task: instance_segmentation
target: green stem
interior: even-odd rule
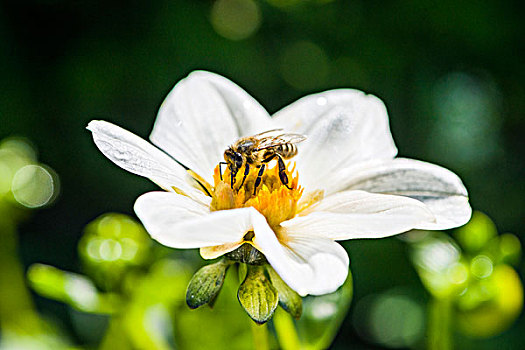
[[[253,322],[251,322],[251,327],[255,350],[268,350],[270,349],[268,333],[267,325],[265,324],[259,325]]]
[[[293,321],[291,316],[286,312],[282,309],[278,308],[275,313],[273,318],[273,322],[280,347],[284,350],[297,350],[301,348],[301,344]]]
[[[19,258],[17,253],[18,247],[16,227],[13,221],[9,220],[9,211],[1,209],[2,203],[0,203],[0,283],[2,295],[0,299],[0,323],[4,329],[10,329],[14,331],[29,334],[38,333],[41,329],[40,319],[34,308],[32,300],[25,281],[25,276],[23,266],[19,263]]]
[[[114,315],[111,319],[107,330],[98,349],[101,350],[110,350],[121,349],[123,350],[132,349],[132,346],[129,341],[129,338],[124,328],[122,317]]]
[[[451,319],[452,307],[450,299],[446,298],[438,299],[434,298],[429,303],[428,318],[428,350],[449,350],[453,349]]]

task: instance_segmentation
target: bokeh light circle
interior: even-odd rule
[[[475,277],[480,278],[480,279],[485,278],[491,275],[493,271],[493,264],[492,260],[488,257],[484,255],[479,255],[472,259],[471,264],[471,269],[470,267],[471,272]]]
[[[19,169],[15,174],[12,181],[12,193],[17,202],[29,208],[35,208],[43,206],[49,203],[55,192],[55,182],[52,174],[48,170],[43,167],[38,165],[30,164]]]
[[[240,40],[248,38],[256,32],[260,25],[261,21],[261,14],[257,3],[252,0],[217,0],[213,5],[210,18],[212,26],[219,35],[231,40]]]
[[[424,334],[425,314],[421,305],[410,296],[403,293],[389,291],[379,295],[370,295],[360,300],[354,310],[353,318],[356,329],[360,336],[373,343],[379,344],[391,348],[403,348],[412,347],[421,340]]]
[[[330,69],[330,64],[329,59],[324,50],[314,43],[307,41],[299,41],[286,48],[280,58],[280,63],[281,75],[286,82],[293,87],[299,90],[309,90],[318,88],[325,83],[329,75]]]

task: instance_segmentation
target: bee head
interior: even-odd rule
[[[228,148],[224,153],[224,158],[230,167],[233,173],[234,172],[242,167],[243,163],[243,157],[241,153],[235,151],[231,149],[233,148]]]

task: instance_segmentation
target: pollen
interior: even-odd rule
[[[266,219],[268,223],[272,228],[276,228],[281,222],[293,218],[297,212],[297,204],[303,192],[303,188],[298,185],[299,177],[295,167],[295,163],[288,163],[284,173],[288,179],[288,185],[283,184],[280,178],[277,164],[264,170],[260,183],[254,191],[254,187],[259,173],[259,168],[251,167],[249,172],[243,182],[245,167],[241,168],[236,175],[233,186],[231,186],[231,173],[229,169],[225,170],[221,177],[219,166],[214,169],[214,186],[212,189],[212,197],[211,210],[225,210],[237,208],[252,207],[259,211]]]

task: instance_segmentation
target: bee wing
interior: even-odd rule
[[[269,130],[253,135],[253,137],[258,138],[263,135],[274,132],[278,131],[282,131],[284,129],[280,128],[275,128],[277,129],[273,129]]]
[[[257,147],[257,150],[267,149],[270,148],[285,144],[294,144],[299,143],[306,140],[306,136],[300,134],[288,133],[279,135],[261,138]]]

